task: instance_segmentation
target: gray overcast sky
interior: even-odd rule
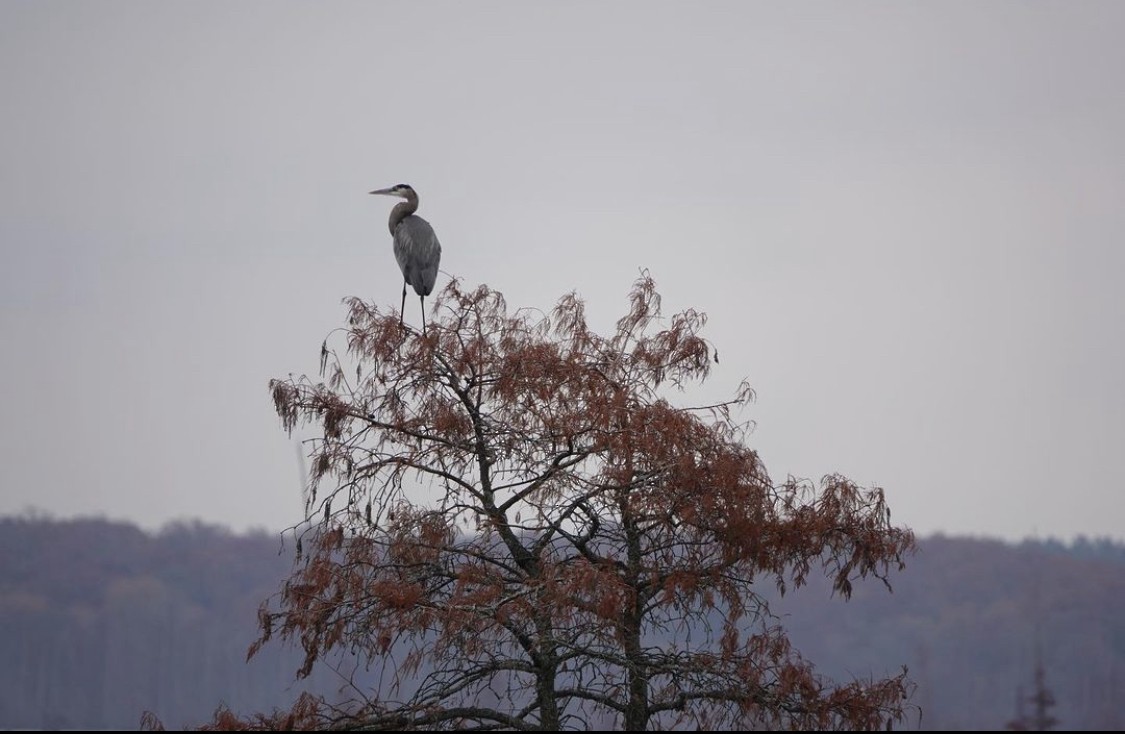
[[[1117,470],[1125,439],[1125,298],[1121,290],[1125,220],[1125,2],[731,3],[0,2],[0,514],[38,508],[62,517],[97,514],[154,527],[180,517],[277,530],[301,518],[296,450],[275,417],[266,386],[270,377],[316,372],[321,339],[343,321],[342,296],[357,295],[397,308],[401,285],[385,223],[392,202],[365,192],[403,181],[415,186],[444,246],[443,272],[500,289],[512,306],[548,307],[567,290],[580,292],[595,326],[605,330],[624,311],[626,291],[643,266],[655,277],[668,313],[691,306],[705,312],[722,361],[703,393],[725,396],[746,376],[758,391],[753,440],[775,478],[842,472],[861,484],[885,486],[896,519],[919,531],[1003,537],[1101,535],[1125,538],[1125,503]]]

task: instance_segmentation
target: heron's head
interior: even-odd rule
[[[371,191],[370,194],[393,196],[406,199],[417,198],[417,194],[409,184],[398,184],[388,188]]]

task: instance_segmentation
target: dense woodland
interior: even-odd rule
[[[301,653],[272,643],[247,663],[246,650],[256,636],[256,610],[290,573],[294,546],[273,534],[236,535],[212,526],[180,524],[150,535],[129,524],[95,520],[64,521],[27,517],[0,519],[0,674],[0,728],[137,729],[143,712],[150,709],[169,727],[199,725],[223,702],[239,713],[287,707],[303,689],[333,696],[341,679],[328,669],[295,684]],[[1052,712],[1064,729],[1122,729],[1125,723],[1125,545],[1104,541],[1004,543],[988,540],[936,536],[922,539],[906,570],[892,577],[893,595],[876,582],[857,586],[850,602],[831,598],[814,577],[809,586],[772,603],[796,646],[827,675],[839,679],[893,674],[905,663],[918,687],[913,702],[922,708],[922,729],[1001,729],[1016,715],[1017,695],[1031,696],[1036,658],[1042,661],[1046,682],[1057,703]]]

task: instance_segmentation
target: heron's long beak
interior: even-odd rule
[[[391,187],[390,188],[383,189],[375,190],[368,193],[376,195],[391,195],[392,193]]]

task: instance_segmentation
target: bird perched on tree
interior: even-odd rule
[[[406,200],[395,205],[389,217],[389,228],[393,238],[394,254],[404,278],[400,316],[402,322],[408,284],[419,295],[422,308],[423,332],[425,328],[424,298],[431,294],[435,283],[441,256],[441,247],[433,228],[426,220],[415,214],[418,208],[419,198],[414,189],[406,184],[399,184],[388,188],[373,191],[369,194],[394,196]]]

